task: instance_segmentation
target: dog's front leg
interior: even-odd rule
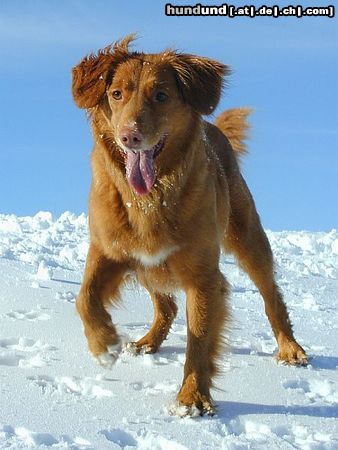
[[[212,385],[212,379],[217,372],[217,359],[223,346],[223,338],[222,333],[228,314],[226,300],[228,289],[227,283],[220,271],[217,269],[212,273],[194,276],[194,282],[186,289],[187,299],[188,338],[183,383],[177,398],[176,410],[171,412],[181,415],[191,415],[214,414],[214,407],[210,395],[210,389]]]
[[[93,355],[101,365],[109,367],[114,363],[121,349],[120,339],[112,322],[111,317],[106,308],[110,303],[117,299],[119,286],[122,282],[126,269],[124,265],[113,261],[105,257],[101,251],[92,244],[89,249],[84,277],[80,291],[76,302],[77,310],[82,320],[84,327],[84,331],[87,338],[89,349]]]

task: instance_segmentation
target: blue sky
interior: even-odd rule
[[[170,47],[218,59],[231,66],[233,73],[216,113],[231,107],[251,106],[256,110],[251,119],[252,131],[249,144],[250,154],[242,161],[243,172],[256,201],[264,226],[274,230],[292,229],[329,230],[338,226],[338,89],[338,34],[337,19],[319,18],[288,19],[256,18],[229,19],[224,17],[165,17],[163,0],[96,0],[4,1],[0,3],[0,135],[1,139],[0,162],[0,213],[31,215],[40,210],[48,210],[57,215],[66,210],[78,213],[86,211],[90,177],[89,157],[92,145],[90,130],[84,112],[76,108],[71,97],[71,68],[86,54],[106,45],[130,32],[137,31],[140,37],[136,44],[136,49],[154,52]],[[260,5],[267,2],[245,2],[233,0],[232,5],[249,4]],[[170,1],[174,4],[196,4],[188,1]],[[203,4],[222,4],[214,0]],[[298,2],[308,6],[314,2]],[[289,2],[271,2],[285,5]]]

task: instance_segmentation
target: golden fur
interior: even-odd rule
[[[191,414],[196,406],[201,413],[213,413],[214,409],[210,396],[210,389],[222,348],[222,332],[229,316],[227,307],[228,285],[219,268],[220,248],[233,253],[259,289],[265,302],[265,309],[279,346],[278,358],[292,364],[306,364],[305,351],[295,341],[286,307],[274,278],[272,253],[255,208],[255,204],[239,169],[236,154],[244,153],[249,109],[243,108],[224,112],[216,120],[216,126],[203,120],[202,115],[210,114],[219,102],[224,78],[229,72],[228,67],[216,61],[170,50],[157,54],[148,54],[129,51],[129,45],[134,36],[128,37],[84,59],[73,70],[73,94],[76,105],[87,110],[90,115],[95,144],[92,155],[93,178],[89,204],[90,246],[83,282],[77,301],[77,309],[82,319],[90,351],[103,362],[102,355],[114,360],[119,350],[119,337],[108,312],[109,303],[118,301],[119,290],[130,270],[149,292],[154,306],[154,321],[148,334],[133,345],[136,351],[156,352],[167,335],[177,311],[173,293],[178,287],[186,292],[188,336],[183,382],[177,397],[178,404],[186,406],[186,414]],[[160,147],[162,151],[151,159],[155,149]]]

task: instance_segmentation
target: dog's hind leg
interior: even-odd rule
[[[142,338],[132,344],[138,354],[143,347],[146,353],[154,353],[158,351],[162,343],[166,339],[173,321],[177,313],[177,307],[174,296],[161,294],[154,292],[150,292],[154,310],[154,317],[152,325],[148,333]]]
[[[269,320],[278,344],[279,350],[277,359],[295,365],[305,365],[307,362],[307,357],[304,350],[296,341],[293,335],[292,327],[288,312],[281,293],[277,285],[274,277],[273,258],[269,242],[265,233],[261,225],[260,220],[253,203],[249,207],[241,211],[235,211],[236,215],[232,214],[229,225],[224,244],[225,250],[233,253],[236,257],[240,265],[248,274],[259,290],[264,300],[266,314]]]

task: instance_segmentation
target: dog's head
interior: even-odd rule
[[[170,50],[157,54],[147,54],[129,51],[129,44],[135,38],[132,34],[117,43],[83,59],[73,70],[73,78],[72,89],[75,102],[79,107],[92,111],[99,107],[105,118],[109,132],[116,144],[116,150],[122,154],[125,162],[127,178],[134,191],[139,194],[149,194],[155,180],[155,160],[169,145],[175,135],[175,139],[189,133],[189,121],[193,117],[212,113],[220,99],[224,76],[229,73],[228,67],[216,61],[188,54],[183,54]]]

